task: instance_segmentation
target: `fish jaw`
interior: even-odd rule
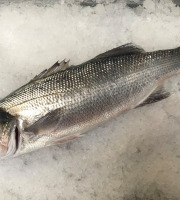
[[[0,159],[6,158],[8,157],[12,157],[15,153],[17,150],[19,142],[18,135],[17,122],[16,118],[5,111],[4,112],[1,108],[0,110]]]
[[[8,150],[9,149],[5,146],[1,144],[0,145],[0,157],[1,157],[5,156]]]
[[[17,143],[18,144],[16,140],[17,140],[16,133],[16,126],[15,126],[11,128],[11,132],[8,134],[10,135],[8,143],[4,145],[0,144],[0,159],[5,159],[11,157],[13,157],[14,156],[16,151],[17,151],[17,145],[18,147]]]

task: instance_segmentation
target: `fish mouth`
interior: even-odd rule
[[[14,125],[10,132],[10,136],[8,144],[7,151],[5,155],[6,156],[4,156],[0,158],[4,159],[8,157],[15,157],[18,153],[21,145],[21,141],[22,141],[20,132],[17,126],[15,125]]]

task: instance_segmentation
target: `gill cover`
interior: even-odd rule
[[[16,150],[16,145],[15,130],[16,122],[15,117],[14,117],[8,113],[1,109],[0,110],[0,157],[2,157],[14,154]]]

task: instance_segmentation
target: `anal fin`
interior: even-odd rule
[[[153,91],[154,92],[149,95],[147,99],[137,106],[137,107],[141,107],[145,105],[157,102],[167,98],[171,95],[170,92],[166,91],[167,90],[163,87],[165,86],[160,86],[158,87]]]

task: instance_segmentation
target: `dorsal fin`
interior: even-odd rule
[[[113,49],[99,55],[94,58],[96,59],[110,57],[120,56],[129,55],[144,53],[145,53],[144,49],[143,49],[140,47],[136,46],[131,43],[129,43],[124,45],[123,45],[119,47]]]
[[[60,71],[62,71],[68,68],[69,68],[69,59],[67,62],[64,60],[60,62],[58,61],[51,67],[50,68],[43,71],[38,75],[35,76],[30,82],[38,80],[42,78],[44,78]]]

